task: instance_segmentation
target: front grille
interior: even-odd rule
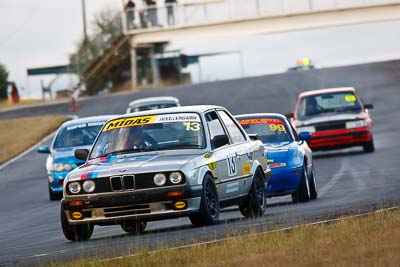
[[[95,181],[96,185],[95,191],[92,193],[99,193],[120,192],[137,190],[141,189],[160,188],[154,184],[153,178],[156,173],[142,173],[144,174],[131,175],[127,175],[107,177],[101,177],[91,180]],[[167,183],[163,186],[175,186],[168,179],[170,172],[164,172],[167,177]],[[186,184],[186,179],[184,175],[182,181],[177,185],[182,185]],[[83,190],[80,191],[79,195],[88,194]],[[82,187],[84,181],[79,181]],[[72,195],[69,191],[68,195]]]
[[[124,187],[126,190],[130,190],[134,189],[134,177],[132,176],[123,176],[123,181]]]
[[[131,206],[126,206],[114,208],[105,208],[104,211],[104,216],[107,218],[114,217],[131,215],[148,214],[151,212],[150,207],[150,205],[129,205]]]
[[[134,190],[135,188],[134,176],[132,175],[128,175],[124,176],[115,176],[110,178],[110,182],[112,190],[115,191]]]
[[[346,124],[345,122],[342,122],[338,123],[333,123],[318,125],[315,126],[317,132],[320,131],[325,131],[341,129],[345,129],[346,128]]]
[[[122,191],[122,184],[121,177],[119,176],[115,176],[117,177],[111,177],[110,179],[111,187],[113,191]]]

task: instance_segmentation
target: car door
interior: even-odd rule
[[[226,161],[228,171],[225,179],[223,188],[225,189],[224,193],[226,198],[232,198],[247,193],[249,188],[252,177],[251,172],[251,168],[253,161],[252,156],[253,154],[249,147],[249,143],[246,136],[236,122],[226,110],[218,110],[217,112],[230,138],[231,144],[227,150]]]
[[[208,155],[209,159],[208,167],[212,171],[219,196],[220,200],[224,199],[228,196],[235,192],[237,192],[236,188],[232,188],[236,184],[230,185],[231,188],[227,188],[227,184],[226,183],[237,178],[238,172],[237,161],[234,148],[233,147],[227,131],[218,115],[216,111],[211,111],[207,113],[206,112],[205,116],[210,136],[212,151],[210,155]],[[226,143],[222,144],[216,141],[217,138],[223,136],[223,135],[227,137]]]

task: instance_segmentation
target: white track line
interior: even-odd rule
[[[348,159],[343,159],[341,163],[340,167],[337,171],[328,182],[327,184],[326,184],[318,190],[319,197],[320,196],[322,196],[332,188],[345,174],[345,172],[348,168]],[[318,180],[318,177],[317,178]]]
[[[388,211],[400,209],[400,206],[394,206],[396,207],[385,208],[374,211],[358,214],[356,215],[346,216],[334,219],[324,220],[316,222],[303,224],[295,226],[292,226],[274,230],[266,231],[262,231],[262,232],[239,236],[233,237],[229,237],[216,240],[209,241],[193,244],[181,246],[170,248],[170,250],[177,250],[207,245],[214,244],[246,237],[252,237],[279,232],[285,232],[304,227],[333,223],[334,222],[341,221],[353,218],[363,217],[383,212]],[[133,257],[140,255],[141,254],[131,254],[131,255],[115,257],[113,258],[100,260],[88,263],[97,265],[96,264],[101,262],[105,262],[122,259],[126,258]],[[158,251],[152,251],[148,253],[155,253]]]
[[[26,155],[36,149],[43,143],[47,141],[54,135],[56,131],[53,132],[45,137],[36,144],[31,147],[15,157],[7,161],[1,165],[0,166],[0,171],[9,165],[25,156]],[[75,115],[68,115],[67,117],[71,118],[72,119],[76,119],[79,117]]]

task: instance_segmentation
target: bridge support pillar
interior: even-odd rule
[[[132,39],[130,42],[130,47],[131,65],[131,89],[132,91],[136,91],[138,90],[137,79],[137,71],[136,52],[136,47]]]

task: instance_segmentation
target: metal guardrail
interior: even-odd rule
[[[125,33],[141,32],[157,28],[171,28],[178,27],[193,26],[210,23],[214,23],[261,17],[268,17],[290,15],[305,13],[340,10],[354,8],[376,6],[400,3],[400,0],[208,0],[198,1],[194,0],[190,2],[182,0],[178,0],[176,4],[160,5],[149,7],[142,6],[122,13],[122,20]]]

